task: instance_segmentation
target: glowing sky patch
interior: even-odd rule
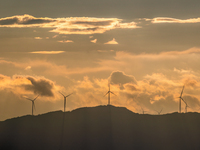
[[[96,43],[97,41],[97,39],[95,39],[90,41],[93,43]]]
[[[38,40],[43,39],[40,37],[33,37]]]
[[[103,44],[118,44],[118,43],[115,39],[114,37],[112,40],[105,43]]]
[[[197,18],[183,19],[169,18],[165,17],[157,17],[152,19],[152,23],[199,23],[200,22],[200,18]]]
[[[29,53],[38,54],[57,54],[64,53],[64,51],[34,51],[36,52],[31,52]]]
[[[55,32],[61,34],[86,34],[103,33],[107,31],[119,28],[123,29],[126,28],[131,29],[138,28],[137,24],[135,22],[125,23],[121,23],[123,19],[113,18],[100,18],[84,17],[80,17],[60,18],[46,18],[48,17],[42,18],[37,18],[27,14],[23,15],[18,15],[10,17],[2,18],[0,18],[0,27],[9,27],[14,28],[31,27],[50,28],[54,28],[55,29],[49,31],[51,32]],[[54,38],[58,37],[57,36],[56,34],[53,38]]]

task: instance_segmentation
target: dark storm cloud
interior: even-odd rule
[[[120,88],[123,89],[124,87],[123,85],[127,83],[130,83],[137,84],[137,82],[134,76],[127,75],[123,72],[119,71],[115,71],[114,73],[113,71],[109,78],[111,84],[116,84],[120,85]]]
[[[25,85],[21,85],[25,88],[25,90],[29,91],[33,91],[36,94],[38,94],[42,96],[53,97],[54,97],[53,91],[54,87],[54,83],[46,79],[36,79],[32,77],[27,77],[28,80],[31,81],[32,84]]]

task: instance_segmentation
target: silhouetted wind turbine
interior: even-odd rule
[[[146,111],[141,107],[143,115],[145,112],[148,112]]]
[[[110,84],[108,84],[109,89],[108,92],[104,95],[105,97],[108,93],[108,105],[110,105],[110,93],[111,93],[116,96],[118,95],[114,94],[111,90],[110,92]]]
[[[159,114],[157,115],[160,115],[163,109],[163,108],[159,111],[154,110]]]
[[[185,108],[185,113],[187,113],[187,107],[191,108],[187,105],[187,102]]]
[[[181,98],[185,104],[185,113],[187,113],[187,107],[189,107],[190,108],[186,102],[183,98]]]
[[[26,98],[25,96],[25,98],[31,101],[32,103],[32,116],[33,114],[33,109],[37,109],[35,107],[35,102],[34,104],[35,100],[39,97],[39,95],[34,99]]]
[[[66,103],[66,98],[73,94],[73,93],[70,94],[65,96],[65,95],[60,92],[59,92],[62,96],[63,94],[64,100],[64,111],[65,113]]]
[[[182,97],[183,92],[184,88],[184,86],[183,86],[180,96],[178,97],[179,99],[179,113],[181,113],[181,100],[183,100],[184,101]]]

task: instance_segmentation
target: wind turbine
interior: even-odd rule
[[[108,93],[108,105],[110,105],[110,93],[111,93],[116,96],[118,95],[114,94],[111,90],[110,92],[110,84],[108,84],[109,89],[108,92],[104,95],[105,97]]]
[[[185,108],[185,113],[187,113],[187,107],[191,108],[187,105],[187,102]]]
[[[31,101],[32,103],[32,116],[33,114],[33,109],[37,109],[35,107],[35,102],[34,104],[35,100],[39,97],[39,94],[36,98],[35,96],[35,99],[32,99],[25,97],[26,99]]]
[[[159,111],[154,110],[159,114],[157,115],[160,115],[163,109],[163,108]]]
[[[73,94],[73,93],[70,94],[65,96],[65,95],[60,92],[59,92],[62,96],[63,94],[64,100],[64,111],[65,113],[66,103],[66,98]]]
[[[148,112],[146,111],[141,107],[143,115],[145,112]]]
[[[185,104],[185,113],[187,113],[187,107],[189,107],[190,108],[186,102],[183,98],[181,98]]]
[[[183,86],[180,96],[178,97],[179,99],[179,113],[181,113],[181,100],[183,100],[184,101],[182,97],[183,92],[184,88],[184,86]]]

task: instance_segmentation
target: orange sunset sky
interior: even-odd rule
[[[138,113],[142,113],[142,108],[149,114],[157,114],[157,111],[163,109],[162,113],[169,113],[178,111],[178,98],[184,84],[185,86],[183,97],[189,106],[188,111],[195,112],[200,112],[200,16],[199,12],[200,8],[200,1],[194,0],[170,0],[166,1],[156,0],[103,0],[99,1],[85,0],[41,0],[28,1],[26,0],[1,0],[0,9],[0,121],[10,118],[24,115],[31,114],[31,102],[26,99],[27,97],[33,99],[38,95],[39,96],[35,103],[36,108],[35,115],[58,110],[63,110],[63,97],[59,91],[66,95],[74,92],[71,96],[67,98],[67,105],[66,110],[69,111],[81,107],[88,107],[100,105],[107,105],[107,97],[103,97],[108,90],[108,81],[111,85],[111,91],[118,96],[111,95],[111,105],[126,107],[132,111]],[[185,112],[185,104],[182,102],[182,112]]]

